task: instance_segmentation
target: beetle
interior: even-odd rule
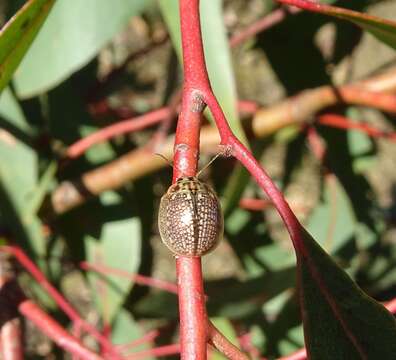
[[[160,234],[162,241],[175,255],[191,257],[198,257],[206,254],[214,249],[218,244],[223,234],[224,224],[220,203],[214,190],[196,177],[181,177],[172,185],[162,197],[160,203],[158,221]]]

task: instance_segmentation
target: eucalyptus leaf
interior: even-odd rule
[[[293,0],[279,0],[279,2],[296,6],[302,9],[328,15],[352,22],[370,33],[382,42],[396,49],[396,22],[367,14],[347,9],[324,4],[318,4],[312,1],[300,0],[295,1]]]
[[[25,55],[47,17],[47,16],[56,0],[30,0],[15,14],[1,30],[0,35],[0,93],[7,84],[17,67]]]
[[[111,38],[125,26],[131,17],[140,14],[145,7],[152,2],[145,0],[58,0],[55,5],[45,25],[15,74],[14,81],[17,93],[20,98],[26,98],[34,96],[49,90],[57,85],[94,58],[102,47],[111,40]]]
[[[309,358],[314,360],[339,359],[394,359],[396,352],[396,320],[383,306],[364,293],[349,277],[326,253],[307,232],[303,231],[302,242],[297,255],[298,279],[303,318],[305,342]]]
[[[136,272],[140,263],[141,235],[141,230],[140,221],[136,218],[109,222],[104,225],[100,238],[96,239],[91,235],[87,235],[85,241],[88,262],[93,264],[106,266],[115,268],[133,273]],[[103,319],[106,324],[110,324],[133,284],[132,280],[127,278],[111,275],[103,277],[102,275],[91,273],[89,277],[92,288],[95,295],[95,299],[101,311]]]
[[[3,225],[11,231],[18,241],[31,251],[37,254],[43,254],[45,244],[44,239],[41,222],[37,217],[33,208],[28,205],[33,199],[37,184],[38,174],[38,165],[37,154],[29,145],[18,138],[19,133],[17,130],[13,133],[9,131],[0,127],[0,211]],[[31,130],[16,100],[8,90],[2,94],[0,101],[0,115],[2,119],[12,126],[14,130],[19,128],[22,132]]]
[[[117,313],[114,319],[112,326],[112,334],[111,338],[113,343],[119,345],[123,345],[128,344],[142,337],[144,334],[141,328],[138,323],[133,317],[130,312],[123,308],[121,308]],[[134,352],[143,350],[148,348],[150,344],[145,343],[133,347]],[[148,356],[144,358],[149,360],[153,357]]]
[[[333,253],[338,250],[354,237],[357,230],[357,221],[349,198],[345,192],[344,188],[340,184],[337,178],[330,174],[325,176],[323,194],[321,201],[315,208],[310,217],[307,229],[313,235],[315,239],[320,239],[320,243],[328,252]]]

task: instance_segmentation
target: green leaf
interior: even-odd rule
[[[375,150],[373,144],[373,142],[367,134],[356,131],[348,131],[347,136],[349,152],[351,156],[352,163],[352,167],[355,173],[363,173],[373,166],[377,159]],[[361,122],[362,116],[364,119],[364,114],[362,115],[358,108],[354,107],[349,107],[346,113],[347,117]]]
[[[319,13],[332,16],[349,21],[361,27],[365,30],[369,32],[379,40],[388,45],[396,49],[396,22],[351,10],[323,4],[317,4],[311,1],[299,0],[279,0],[279,2],[291,5],[296,6],[302,9]]]
[[[333,175],[326,175],[324,182],[324,191],[322,200],[315,208],[310,218],[307,228],[314,238],[321,240],[320,244],[331,253],[335,252],[345,245],[348,241],[352,239],[355,234],[355,230],[357,225],[357,221],[355,216],[348,196],[336,177]]]
[[[322,360],[331,359],[394,359],[396,352],[396,322],[392,315],[380,304],[365,294],[348,276],[326,253],[304,229],[302,229],[302,241],[300,249],[297,254],[298,279],[303,318],[306,348],[310,359],[318,359]]]
[[[103,227],[100,239],[96,239],[91,235],[86,237],[85,242],[88,262],[99,265],[108,266],[130,272],[136,272],[140,263],[141,235],[141,228],[139,218],[133,218],[129,219],[114,221],[105,223]],[[110,324],[131,288],[133,282],[129,279],[111,275],[103,277],[102,275],[91,273],[89,279],[95,295],[95,299],[102,314],[103,319],[106,324]]]
[[[38,173],[37,168],[37,156],[34,150],[17,136],[18,132],[13,133],[4,129],[0,129],[0,208],[1,218],[3,225],[11,229],[13,234],[19,242],[23,244],[28,250],[38,253],[43,254],[45,243],[41,224],[29,204],[33,198],[36,189]],[[2,119],[15,129],[24,130],[28,131],[30,129],[16,100],[9,91],[5,91],[0,98],[0,115]]]
[[[246,187],[249,183],[250,178],[249,174],[244,167],[239,164],[238,163],[230,176],[229,176],[226,187],[222,195],[221,200],[221,204],[223,211],[224,217],[227,218],[234,210],[238,208],[238,204],[241,197]]]
[[[24,56],[45,20],[55,1],[56,0],[31,0],[26,3],[8,22],[3,28],[0,33],[0,92],[3,90],[11,78],[15,70]]]
[[[30,125],[26,120],[24,116],[23,112],[19,104],[12,93],[8,87],[1,93],[0,100],[0,123],[2,128],[5,129],[14,135],[15,137],[27,140],[32,134],[33,136],[33,131]]]
[[[142,330],[129,312],[122,307],[117,313],[114,319],[112,326],[112,330],[111,339],[113,344],[120,345],[131,343],[131,342],[140,338],[144,335]],[[150,346],[146,343],[132,347],[134,352],[135,352],[147,349]],[[149,360],[153,357],[146,356],[145,359]]]
[[[201,23],[206,65],[208,70],[209,77],[214,93],[218,100],[223,110],[231,128],[240,141],[246,143],[246,138],[239,120],[237,109],[237,99],[236,88],[228,42],[226,31],[223,20],[222,5],[222,0],[203,0],[200,5]],[[182,61],[179,13],[177,0],[160,0],[159,3],[164,18],[169,28],[170,35],[181,63]]]
[[[139,14],[150,2],[146,0],[134,0],[130,1],[120,0],[58,0],[55,5],[45,25],[20,66],[14,78],[17,94],[22,98],[30,97],[44,92],[54,87],[94,58],[98,52],[128,21],[131,17]]]

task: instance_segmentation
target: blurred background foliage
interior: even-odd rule
[[[172,281],[176,280],[173,258],[161,244],[156,223],[158,201],[171,182],[171,168],[167,167],[125,184],[122,188],[104,192],[64,214],[55,214],[50,208],[50,196],[62,181],[79,179],[83,174],[147,144],[156,130],[149,129],[118,137],[90,149],[79,159],[65,159],[65,149],[77,140],[121,119],[142,114],[166,105],[180,87],[182,79],[178,31],[177,1],[117,0],[57,0],[43,27],[0,97],[0,229],[24,248],[50,279],[96,327],[111,326],[113,339],[117,344],[132,341],[153,328],[165,329],[155,343],[166,344],[177,340],[177,298],[172,294],[135,285],[130,280],[84,272],[79,268],[82,260]],[[262,139],[251,138],[250,119],[241,122],[236,105],[237,99],[255,101],[265,107],[307,89],[329,84],[339,85],[371,75],[396,63],[394,50],[350,23],[307,12],[287,16],[284,21],[231,50],[226,39],[274,9],[274,2],[267,0],[202,1],[202,22],[208,66],[214,89],[238,137],[245,141],[284,192],[293,209],[316,239],[369,294],[382,301],[396,297],[396,231],[395,226],[396,144],[384,139],[373,139],[364,134],[318,126],[317,130],[327,145],[326,165],[335,176],[329,176],[326,169],[315,157],[307,144],[306,133],[299,127],[288,127]],[[270,359],[303,347],[302,327],[295,291],[295,259],[289,238],[275,210],[269,207],[261,211],[250,211],[238,206],[239,197],[266,198],[253,181],[230,159],[218,159],[202,177],[214,186],[226,210],[225,237],[218,249],[203,259],[209,313],[221,330],[233,339],[248,332],[255,346]],[[338,105],[330,110],[391,131],[395,121],[394,115],[365,107]],[[396,1],[355,0],[326,2],[391,19],[396,17]],[[24,272],[20,273],[25,290],[63,324],[70,324],[53,302]],[[29,356],[46,356],[57,350],[31,329],[27,344]],[[3,24],[23,5],[24,1],[2,0],[0,15]],[[130,58],[111,81],[106,77]],[[151,49],[140,56],[130,56],[147,47]],[[201,158],[202,165],[210,158],[207,151]]]

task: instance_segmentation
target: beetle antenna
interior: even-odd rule
[[[201,174],[204,171],[221,155],[223,154],[219,152],[219,153],[212,158],[197,174],[196,177],[198,178]]]
[[[173,166],[172,162],[163,155],[159,153],[153,153],[156,155],[160,157],[166,161],[169,166],[173,168]]]

